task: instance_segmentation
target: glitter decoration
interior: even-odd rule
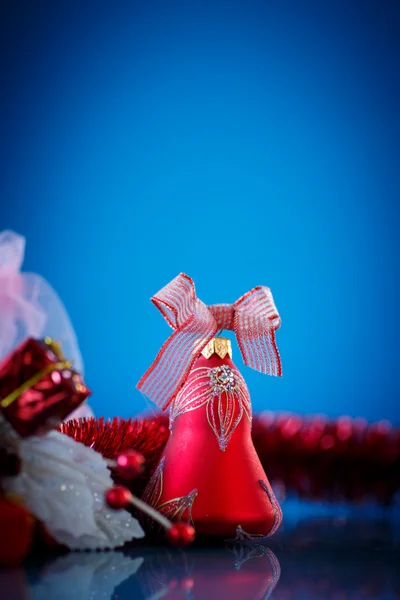
[[[192,510],[194,501],[198,494],[198,490],[194,489],[188,495],[170,500],[158,505],[156,509],[173,521],[180,521],[184,520],[187,521],[193,525]]]
[[[163,472],[165,461],[165,457],[163,457],[157,467],[147,486],[142,498],[144,502],[154,507],[157,506],[162,494],[163,484]]]
[[[274,512],[275,519],[272,527],[267,535],[261,534],[252,534],[248,533],[239,525],[237,526],[235,538],[227,541],[253,546],[260,546],[268,542],[270,537],[275,533],[280,526],[282,521],[282,511],[273,491],[271,486],[267,480],[261,480],[260,478],[259,483],[262,488],[267,494]]]
[[[267,494],[273,509],[274,510],[275,520],[272,528],[268,534],[268,537],[273,535],[277,530],[279,528],[282,521],[282,511],[280,506],[277,500],[270,484],[267,480],[258,480],[261,486]]]
[[[142,499],[146,503],[153,507],[160,512],[173,521],[179,521],[184,520],[190,522],[193,526],[192,511],[193,504],[198,493],[196,489],[192,490],[188,495],[172,499],[159,504],[163,489],[163,473],[165,462],[165,457],[163,457],[148,484]]]
[[[177,418],[184,413],[195,410],[206,405],[207,417],[208,422],[216,437],[220,450],[225,451],[232,436],[244,413],[250,422],[252,417],[249,393],[245,381],[238,371],[233,369],[227,365],[223,365],[213,368],[201,367],[192,371],[193,377],[189,378],[190,384],[185,386],[172,404],[170,412],[170,430]]]

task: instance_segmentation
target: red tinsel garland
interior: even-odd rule
[[[253,418],[253,441],[264,468],[280,497],[294,492],[300,497],[314,500],[359,502],[370,500],[386,505],[391,504],[400,487],[400,428],[394,428],[386,421],[370,424],[363,420],[344,417],[331,421],[321,417],[309,417],[263,413]],[[107,458],[112,458],[130,448],[139,452],[146,458],[145,470],[141,477],[131,482],[131,491],[140,496],[157,464],[169,435],[167,415],[161,415],[153,418],[106,421],[102,418],[70,421],[61,425],[60,430],[64,433],[102,453]]]
[[[394,428],[386,421],[370,424],[362,419],[351,419],[346,416],[333,421],[322,417],[303,417],[296,415],[277,415],[264,413],[254,419],[252,436],[254,444],[263,465],[271,481],[282,485],[283,491],[289,493],[294,492],[300,497],[315,500],[332,501],[364,502],[370,500],[387,505],[392,503],[397,492],[400,488],[400,428]]]
[[[135,450],[144,456],[145,460],[144,467],[142,474],[131,482],[130,486],[136,495],[140,496],[157,465],[162,451],[169,437],[168,420],[166,416],[162,415],[152,419],[125,420],[118,418],[106,421],[102,418],[94,418],[71,420],[62,424],[59,429],[63,433],[101,453],[106,459],[112,459],[127,450]],[[127,484],[127,482],[115,476],[114,479],[119,483]]]

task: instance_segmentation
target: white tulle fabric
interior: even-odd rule
[[[61,343],[64,354],[68,360],[72,361],[73,368],[83,375],[84,367],[75,332],[66,310],[64,306],[54,289],[40,276],[32,273],[21,273],[21,267],[24,259],[25,247],[25,238],[12,231],[7,230],[0,233],[0,361],[12,351],[27,337],[42,338],[49,336]],[[85,403],[67,418],[67,419],[93,416],[91,409]]]
[[[65,356],[73,362],[74,369],[82,373],[84,368],[75,333],[65,308],[53,288],[40,276],[32,273],[21,273],[20,269],[24,258],[25,244],[25,238],[11,231],[6,230],[0,233],[0,360],[5,356],[27,337],[42,337],[49,336],[61,342]]]
[[[31,513],[44,524],[49,532],[58,543],[66,545],[70,550],[103,549],[115,548],[134,538],[140,538],[145,535],[138,522],[126,510],[114,511],[105,506],[103,493],[113,485],[107,464],[99,453],[59,432],[53,431],[43,436],[36,436],[19,439],[6,421],[0,415],[0,437],[1,443],[17,452],[22,464],[21,472],[15,477],[2,478],[2,487],[6,493],[16,494]]]

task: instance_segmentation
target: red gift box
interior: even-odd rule
[[[29,338],[18,347],[0,364],[0,407],[4,415],[18,433],[23,437],[41,434],[53,429],[63,421],[67,415],[80,406],[91,393],[84,383],[80,375],[71,368],[71,364],[63,357],[60,346],[49,338],[42,340],[36,340]]]

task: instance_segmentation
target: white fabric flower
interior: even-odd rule
[[[144,533],[137,520],[124,510],[112,510],[105,505],[104,494],[113,484],[107,463],[99,453],[67,436],[55,431],[43,435],[17,439],[14,431],[2,420],[0,431],[0,442],[17,450],[21,463],[21,472],[16,476],[2,478],[2,487],[6,493],[16,494],[32,514],[43,523],[48,531],[55,540],[73,550],[116,548],[133,539],[143,537]]]

